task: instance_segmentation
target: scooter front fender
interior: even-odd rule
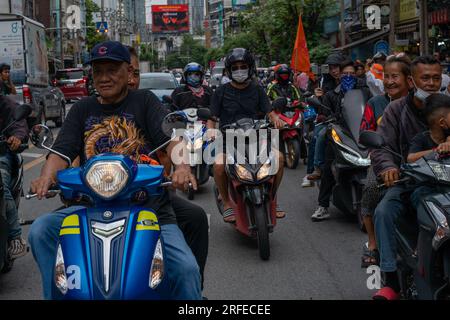
[[[164,281],[154,290],[149,287],[149,277],[153,256],[157,242],[160,237],[160,227],[154,211],[147,208],[131,207],[92,208],[83,208],[72,213],[63,220],[59,236],[59,243],[64,260],[64,266],[67,278],[67,292],[63,299],[93,299],[97,300],[110,299],[160,299],[164,294],[160,291],[163,286]]]

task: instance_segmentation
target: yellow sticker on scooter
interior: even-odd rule
[[[63,220],[62,226],[60,232],[59,236],[70,234],[80,234],[79,223],[79,219],[78,215],[74,214],[67,217]]]
[[[138,216],[136,228],[136,231],[149,230],[160,230],[158,220],[155,213],[148,211],[141,211]]]

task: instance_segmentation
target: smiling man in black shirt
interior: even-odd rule
[[[128,49],[119,42],[107,41],[97,45],[93,48],[91,56],[94,84],[100,96],[87,98],[75,103],[68,114],[60,133],[52,149],[68,156],[72,160],[79,156],[82,163],[94,155],[106,152],[116,152],[129,155],[139,160],[141,155],[147,153],[168,140],[160,128],[166,113],[156,96],[149,91],[128,91],[128,80],[133,69],[130,65],[130,55]],[[200,277],[198,265],[181,232],[176,223],[176,218],[167,193],[159,198],[150,200],[146,205],[151,206],[157,213],[165,246],[165,267],[172,291],[170,297],[174,299],[201,299]],[[59,231],[63,219],[72,212],[73,207],[58,212],[41,216],[33,224],[30,231],[29,238],[33,253],[41,272],[45,299],[58,298],[52,276],[56,254]],[[50,153],[39,178],[32,182],[31,191],[37,194],[39,199],[46,197],[50,186],[55,183],[57,171],[68,168],[68,162],[54,153]],[[183,164],[177,166],[172,176],[173,187],[186,189],[190,181],[196,189],[196,182],[191,173],[189,165]],[[173,141],[166,147],[169,154],[179,142]]]

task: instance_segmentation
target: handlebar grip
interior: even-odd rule
[[[37,197],[37,196],[36,192],[35,194],[29,194],[25,195],[25,199],[28,200],[32,199],[33,198]],[[54,193],[55,195],[61,193],[61,190],[48,190],[47,194],[49,194]]]

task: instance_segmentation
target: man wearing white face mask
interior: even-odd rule
[[[245,48],[236,48],[231,50],[226,59],[225,63],[225,67],[231,79],[231,82],[221,86],[216,90],[212,98],[210,107],[213,119],[208,121],[208,129],[214,129],[218,120],[220,129],[225,125],[231,124],[243,118],[249,118],[256,119],[261,116],[268,115],[275,128],[281,128],[284,124],[273,111],[269,100],[263,88],[251,80],[253,74],[255,70],[255,62],[251,54]],[[234,223],[236,219],[232,207],[228,192],[228,186],[227,177],[225,171],[225,163],[223,154],[218,154],[214,166],[214,178],[219,191],[224,210],[223,218],[225,222]],[[283,160],[280,152],[279,154],[279,169],[275,179],[275,190],[280,185],[283,173]],[[281,209],[277,209],[277,217],[282,218],[286,215]]]
[[[411,140],[417,134],[427,129],[424,113],[424,101],[430,94],[440,92],[442,68],[439,62],[431,56],[420,56],[411,63],[411,75],[408,80],[410,87],[413,88],[408,96],[392,101],[387,107],[377,131],[385,140],[386,147],[401,155],[406,163]],[[380,269],[385,275],[385,286],[375,294],[374,299],[382,299],[393,300],[399,298],[400,288],[397,273],[395,229],[396,222],[401,215],[409,214],[404,202],[404,196],[409,194],[414,190],[403,184],[396,185],[395,181],[399,180],[399,169],[401,161],[391,153],[382,149],[372,150],[371,156],[372,164],[375,175],[381,178],[388,189],[384,197],[375,209],[374,219],[377,244],[380,254]]]

